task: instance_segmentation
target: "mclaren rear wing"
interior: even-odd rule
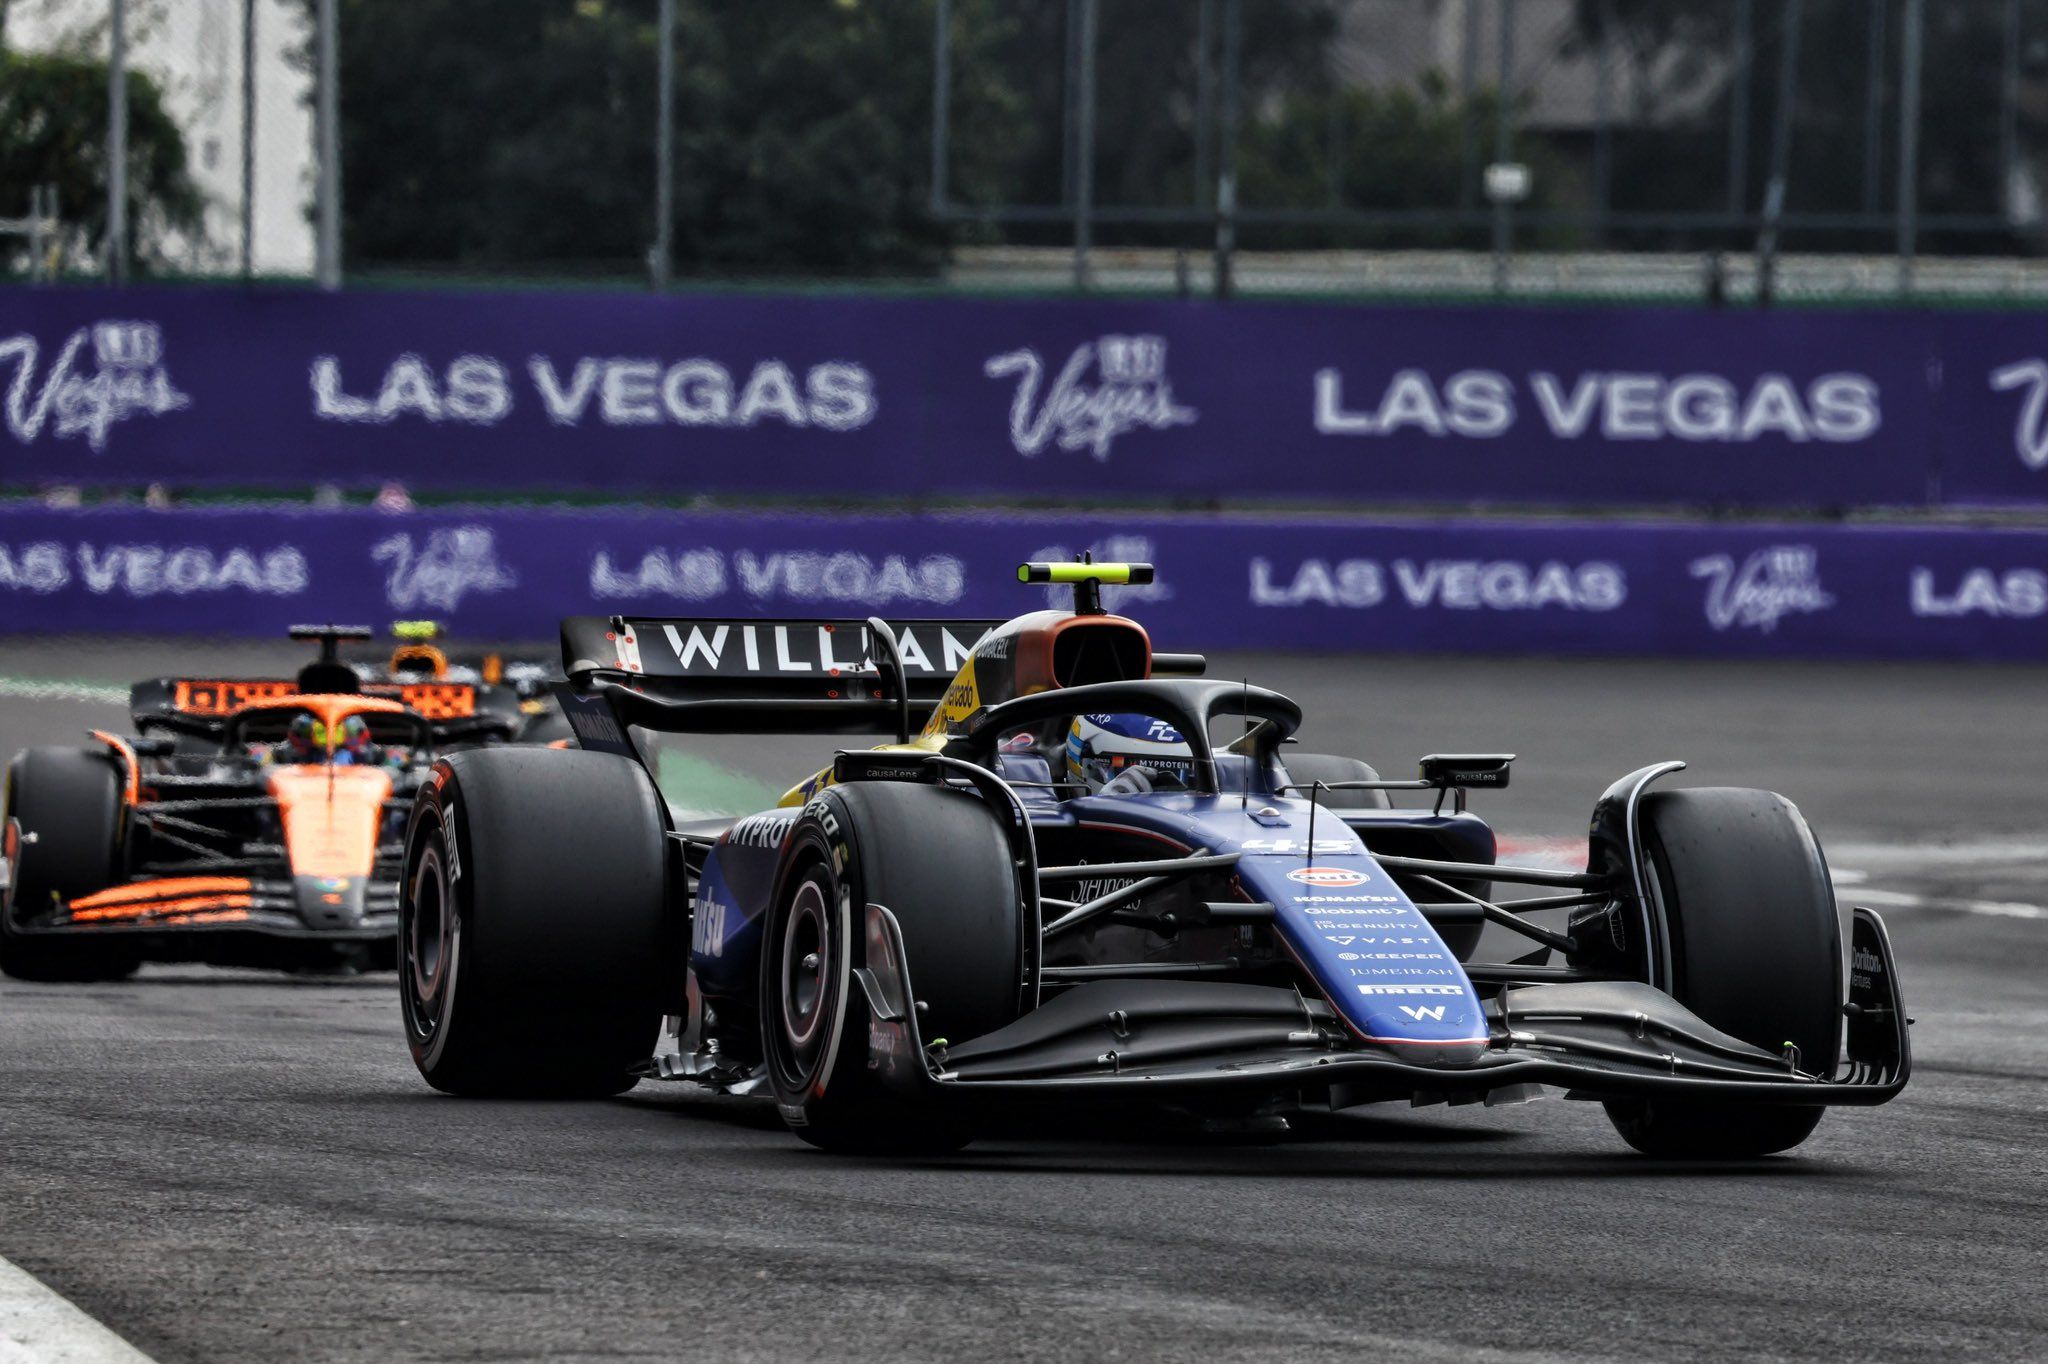
[[[678,733],[896,734],[904,738],[928,717],[984,635],[1005,622],[973,619],[868,620],[691,618],[577,616],[564,619],[560,630],[566,683],[558,689],[563,709],[582,747],[632,754],[624,730],[631,725]]]

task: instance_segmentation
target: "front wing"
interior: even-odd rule
[[[1680,1097],[1693,1100],[1792,1105],[1877,1105],[1899,1094],[1910,1074],[1908,1026],[1887,933],[1875,912],[1855,909],[1844,1065],[1828,1076],[1804,1071],[1796,1054],[1775,1055],[1711,1028],[1662,991],[1634,982],[1536,984],[1506,989],[1489,1004],[1490,1040],[1482,1052],[1452,1060],[1360,1044],[1325,1002],[1272,986],[1149,979],[1106,980],[1081,985],[997,1032],[954,1047],[920,1036],[900,929],[884,905],[867,906],[867,965],[854,973],[870,1004],[869,1051],[880,1077],[907,1098],[930,1104],[1033,1105],[1051,1102],[1178,1104],[1312,1096],[1334,1108],[1403,1097],[1420,1103],[1510,1101],[1530,1096],[1532,1086],[1563,1088],[1568,1098]]]

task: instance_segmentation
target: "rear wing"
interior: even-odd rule
[[[280,701],[301,692],[297,680],[274,678],[188,678],[166,677],[139,681],[130,690],[130,714],[138,732],[166,730],[209,737],[225,736],[229,718],[243,707]],[[426,722],[437,741],[453,741],[516,731],[522,720],[518,697],[509,687],[424,679],[416,682],[362,682],[352,689],[363,695],[398,701]]]
[[[696,618],[576,616],[562,621],[563,708],[582,746],[629,752],[622,729],[629,724],[675,732],[865,734],[907,733],[929,715],[985,634],[1006,622],[976,619],[866,620]]]

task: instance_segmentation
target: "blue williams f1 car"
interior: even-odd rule
[[[1792,803],[1744,789],[1649,790],[1676,762],[1628,774],[1596,801],[1584,871],[1498,866],[1493,830],[1466,807],[1466,792],[1507,786],[1511,755],[1431,755],[1413,780],[1383,781],[1363,761],[1291,751],[1300,709],[1275,691],[1206,677],[1200,656],[1156,652],[1140,624],[1101,611],[1100,584],[1149,580],[1148,565],[1026,564],[1023,580],[1073,584],[1075,608],[992,621],[767,621],[576,617],[563,622],[563,706],[580,750],[495,748],[445,756],[422,788],[409,821],[401,896],[401,996],[412,1054],[430,1085],[460,1095],[611,1094],[651,1077],[771,1095],[796,1135],[826,1149],[869,1152],[951,1149],[1025,1111],[1058,1104],[1174,1111],[1228,1123],[1392,1102],[1516,1102],[1547,1086],[1602,1103],[1626,1142],[1656,1156],[1751,1157],[1798,1146],[1829,1106],[1885,1103],[1909,1077],[1907,1022],[1884,925],[1867,909],[1838,913],[1820,847]],[[894,734],[894,743],[844,751],[772,809],[731,821],[677,819],[640,761],[633,732]]]

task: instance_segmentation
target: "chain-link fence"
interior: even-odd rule
[[[137,267],[162,273],[308,275],[328,261],[354,279],[530,277],[622,280],[883,279],[985,286],[1444,293],[1847,294],[1915,291],[2048,294],[2035,262],[2048,244],[2048,0],[503,0],[485,8],[385,0],[0,0],[0,216],[0,252],[17,273],[118,271],[112,189],[115,37],[127,70],[126,235]],[[322,56],[332,59],[335,157],[321,157]],[[338,160],[343,175],[326,191],[319,167]]]
[[[310,273],[315,257],[309,214],[312,144],[306,8],[292,0],[10,0],[0,10],[0,214],[12,217],[16,232],[0,242],[14,272],[32,277],[139,270],[158,274],[295,276]]]

